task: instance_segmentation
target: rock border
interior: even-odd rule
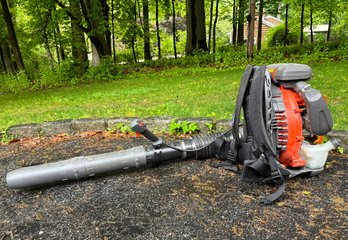
[[[8,137],[15,138],[20,138],[44,136],[52,136],[63,133],[71,135],[89,131],[105,131],[110,128],[114,128],[119,123],[126,125],[136,118],[128,117],[113,118],[93,118],[73,119],[69,119],[50,122],[30,124],[16,125],[7,129],[6,133]],[[148,118],[144,118],[143,120],[147,127],[154,132],[169,132],[169,124],[175,119],[179,121],[188,121],[197,123],[202,133],[203,132],[208,132],[209,130],[206,124],[208,123],[212,123],[213,119],[209,118],[188,118],[166,117],[152,117]],[[327,137],[340,139],[345,152],[348,153],[348,131],[340,131],[332,130]],[[217,128],[223,130],[227,130],[231,128],[231,122],[227,120],[221,120],[216,123]]]

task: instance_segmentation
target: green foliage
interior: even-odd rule
[[[198,124],[194,122],[184,121],[178,121],[175,119],[173,119],[171,123],[169,125],[169,130],[170,134],[192,134],[196,133],[200,131]]]
[[[331,39],[340,41],[348,39],[348,12],[344,12],[344,13],[341,17],[339,22],[334,27],[333,25],[333,30],[332,34]]]
[[[53,67],[46,66],[44,65],[39,74],[41,74],[36,76],[36,80],[34,86],[32,87],[36,89],[41,88],[46,88],[64,86],[77,84],[80,80],[74,70],[73,62],[69,59],[64,61],[60,64],[58,64]]]
[[[87,81],[106,81],[114,79],[120,72],[121,67],[117,65],[114,64],[111,58],[104,58],[106,59],[102,59],[101,64],[97,66],[89,68],[85,76],[84,76]]]
[[[14,94],[10,93],[0,94],[0,103],[1,107],[0,118],[0,128],[6,128],[15,124],[35,123],[65,119],[94,118],[119,116],[130,117],[149,117],[166,116],[191,118],[206,117],[214,112],[217,119],[231,119],[231,114],[233,110],[238,91],[240,79],[243,73],[243,67],[237,67],[225,69],[206,67],[190,67],[184,68],[172,66],[163,71],[148,67],[138,68],[139,72],[131,74],[122,74],[119,78],[104,82],[94,82],[61,88],[46,89],[33,92],[27,91]],[[309,83],[328,97],[328,104],[333,116],[335,130],[347,130],[348,122],[348,91],[346,87],[348,83],[348,61],[336,62],[330,61],[309,65],[313,68],[314,76]]]
[[[344,152],[344,148],[340,146],[338,147],[337,147],[336,151],[341,154],[345,153]]]
[[[270,29],[267,34],[266,37],[266,46],[268,47],[281,46],[284,44],[285,36],[285,26],[286,25],[282,24],[278,26]],[[299,39],[299,33],[297,32],[291,31],[289,28],[286,40],[286,45],[297,44],[297,43]]]
[[[312,44],[296,45],[292,45],[284,47],[267,47],[255,52],[253,61],[246,59],[246,51],[245,47],[239,47],[235,48],[230,45],[221,46],[215,54],[210,54],[206,52],[195,52],[195,56],[181,57],[177,59],[164,59],[133,64],[114,64],[111,58],[107,58],[103,59],[100,65],[95,67],[90,67],[84,77],[81,80],[74,71],[74,66],[72,61],[68,59],[52,67],[40,63],[40,59],[38,63],[27,64],[28,68],[27,72],[22,72],[17,75],[4,74],[0,74],[0,91],[5,92],[17,92],[32,89],[48,88],[73,85],[83,82],[109,81],[121,78],[125,74],[151,73],[155,73],[159,71],[172,69],[172,73],[179,68],[187,68],[191,71],[200,71],[199,68],[213,67],[217,69],[234,68],[243,68],[248,64],[262,65],[277,62],[299,62],[308,64],[347,60],[348,58],[348,41],[343,41],[339,42],[319,42]],[[128,56],[128,61],[131,61],[132,56],[130,52]],[[41,68],[37,69],[39,65]]]
[[[114,127],[110,128],[109,128],[106,130],[112,133],[123,133],[128,134],[133,132],[131,128],[128,124],[121,123],[117,123]]]
[[[215,112],[210,113],[212,114],[208,114],[208,117],[211,118],[211,121],[206,123],[205,124],[208,129],[209,132],[212,133],[213,133],[221,131],[221,126],[219,129],[217,126],[218,121],[217,116]]]
[[[10,74],[8,73],[0,74],[0,91],[5,92],[12,92],[16,93],[30,88],[32,84],[31,83],[27,76],[26,72],[25,71],[21,71],[17,74]]]
[[[8,135],[7,132],[7,130],[5,129],[1,129],[0,131],[0,135],[1,143],[6,144],[7,144],[13,140],[13,137]]]

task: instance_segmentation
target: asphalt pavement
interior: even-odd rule
[[[348,211],[347,174],[348,166],[347,155],[330,154],[325,171],[320,176],[294,179],[288,182],[285,196],[278,203],[268,206],[263,206],[258,203],[262,198],[277,189],[271,184],[248,184],[240,181],[240,176],[230,171],[211,167],[210,164],[218,160],[212,159],[202,161],[192,160],[167,163],[156,167],[99,177],[84,181],[73,182],[30,190],[12,190],[7,188],[5,180],[6,173],[19,167],[62,160],[77,156],[115,151],[148,143],[140,138],[88,134],[84,137],[38,138],[16,142],[6,145],[0,145],[0,240],[9,239],[183,239],[345,239],[348,235]]]

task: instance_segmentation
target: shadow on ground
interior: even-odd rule
[[[225,170],[212,168],[208,165],[215,160],[175,162],[161,165],[159,167],[95,178],[88,181],[81,181],[32,190],[11,190],[6,187],[5,180],[6,172],[22,166],[59,160],[81,155],[87,155],[123,149],[143,144],[143,140],[116,136],[107,137],[98,134],[87,138],[68,138],[57,141],[46,139],[0,146],[0,239],[184,239],[344,239],[348,234],[347,213],[348,209],[347,176],[348,163],[346,155],[330,155],[327,168],[322,175],[310,178],[301,178],[289,181],[285,197],[274,206],[259,206],[260,198],[276,190],[272,185],[252,185],[241,182],[239,176]]]

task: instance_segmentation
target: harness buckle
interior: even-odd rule
[[[271,171],[271,178],[275,183],[279,185],[283,183],[284,181],[283,175],[282,174],[280,170],[281,169],[277,169],[273,171]]]

